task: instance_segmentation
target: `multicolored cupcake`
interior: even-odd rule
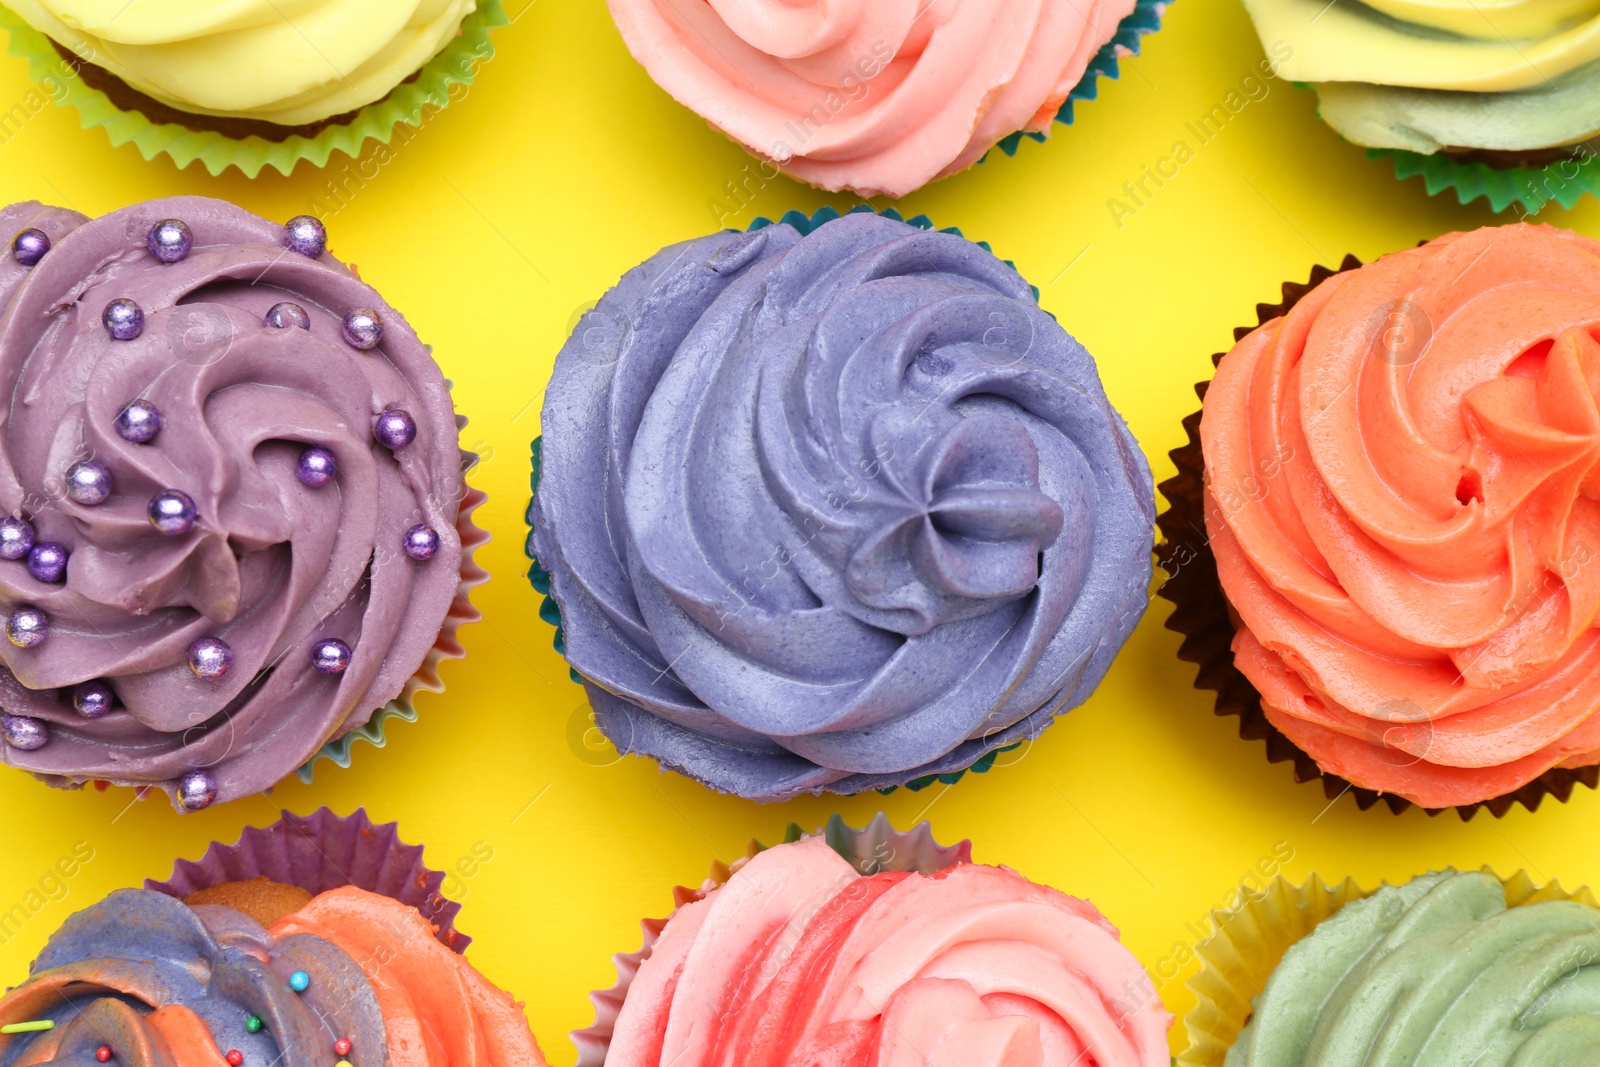
[[[199,157],[214,174],[235,165],[252,177],[265,165],[289,173],[300,158],[321,166],[335,148],[355,157],[367,138],[388,142],[396,123],[418,124],[426,112],[443,108],[493,55],[487,30],[507,22],[498,0],[306,0],[287,9],[271,0],[241,0],[225,4],[111,4],[72,0],[7,0],[6,23],[14,53],[27,56],[36,69],[61,68],[59,101],[78,105],[86,125],[105,125],[115,144],[133,140],[148,159],[163,151],[182,167]]]
[[[640,1067],[644,1065],[772,1067],[803,1063],[831,1067],[938,1067],[973,1064],[1001,1067],[1166,1067],[1170,1062],[1165,1034],[1172,1021],[1147,974],[1103,915],[1087,902],[1030,882],[1006,868],[972,864],[969,843],[941,849],[925,823],[908,833],[896,833],[881,813],[865,830],[852,830],[835,816],[824,831],[763,850],[757,845],[731,868],[718,866],[701,889],[675,891],[676,910],[668,920],[643,923],[646,939],[640,953],[617,957],[619,983],[595,996],[597,1023],[573,1036],[580,1050],[579,1067]]]
[[[1203,684],[1219,690],[1219,710],[1256,714],[1328,776],[1431,809],[1487,803],[1498,815],[1518,799],[1532,806],[1600,765],[1600,503],[1600,348],[1593,333],[1600,296],[1600,243],[1553,227],[1519,224],[1455,234],[1285,290],[1286,301],[1220,359],[1190,446],[1175,453],[1181,476],[1164,487],[1174,507],[1162,520],[1176,627],[1192,636],[1185,653],[1203,662]],[[1198,544],[1190,527],[1200,506],[1209,542]],[[1231,663],[1222,660],[1219,633],[1232,635]]]
[[[1137,53],[1140,37],[1158,28],[1163,4],[1151,0],[1098,0],[1080,5],[1024,0],[954,0],[938,4],[861,0],[839,3],[799,0],[778,4],[752,0],[685,6],[666,0],[608,0],[612,15],[632,55],[667,92],[778,171],[827,190],[852,190],[863,197],[907,195],[930,181],[965,170],[1003,141],[1010,152],[1021,133],[1043,140],[1056,121],[1072,122],[1072,100],[1094,99],[1098,75],[1117,76],[1117,59]]]
[[[536,582],[559,605],[559,646],[587,689],[599,728],[624,752],[643,754],[721,791],[768,801],[824,790],[848,794],[963,770],[996,750],[1033,737],[1095,689],[1147,605],[1153,514],[1152,479],[1139,447],[1103,392],[1092,357],[1038,305],[1029,284],[982,245],[867,212],[810,225],[802,218],[745,233],[723,232],[667,248],[627,274],[582,321],[559,355],[545,401],[530,544]]]
[[[475,617],[466,592],[484,577],[470,553],[484,538],[469,519],[481,496],[467,490],[448,382],[402,316],[328,253],[321,224],[304,217],[279,226],[219,200],[176,198],[146,202],[96,219],[30,202],[0,212],[11,253],[0,260],[0,392],[7,397],[0,441],[0,600],[8,640],[0,644],[3,760],[61,787],[98,781],[167,791],[182,811],[267,790],[328,746],[364,730],[374,738],[384,715],[408,714],[417,688],[439,688],[438,661],[461,654],[455,627]]]
[[[1424,173],[1430,194],[1455,187],[1463,203],[1485,195],[1497,211],[1519,200],[1529,212],[1556,198],[1571,207],[1579,192],[1600,187],[1593,161],[1600,128],[1600,69],[1592,40],[1600,23],[1600,12],[1582,4],[1475,5],[1468,0],[1428,3],[1389,0],[1329,6],[1317,0],[1245,0],[1263,44],[1275,56],[1280,76],[1313,86],[1318,95],[1320,117],[1350,142],[1395,155],[1400,176]]]
[[[194,1065],[309,1067],[541,1067],[545,1063],[519,1005],[488,981],[459,954],[466,942],[449,925],[459,907],[436,894],[443,877],[421,865],[421,848],[399,845],[393,824],[373,827],[362,812],[342,820],[324,809],[309,818],[288,816],[268,830],[251,830],[237,847],[214,846],[204,862],[184,865],[171,883],[119,891],[67,920],[32,965],[28,979],[0,998],[0,1064],[119,1065],[123,1067]],[[220,868],[232,868],[222,879],[204,877]]]
[[[1387,1067],[1457,1064],[1485,1067],[1585,1064],[1600,1056],[1600,913],[1587,889],[1571,895],[1556,885],[1537,887],[1523,874],[1504,880],[1487,870],[1477,872],[1440,871],[1368,894],[1348,882],[1332,889],[1316,881],[1298,888],[1280,880],[1263,893],[1248,895],[1239,910],[1215,915],[1216,933],[1195,948],[1203,968],[1191,983],[1199,1002],[1188,1018],[1189,1046],[1177,1061],[1183,1067],[1329,1067],[1335,1063]]]

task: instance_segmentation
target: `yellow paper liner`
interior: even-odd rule
[[[430,111],[442,109],[463,92],[457,86],[471,86],[479,67],[494,56],[489,31],[510,24],[499,0],[479,0],[477,9],[464,20],[459,32],[439,54],[422,67],[414,78],[395,87],[385,98],[358,110],[348,123],[331,125],[311,138],[296,135],[278,143],[258,137],[234,138],[218,132],[171,123],[156,123],[138,111],[119,108],[102,92],[89,87],[62,58],[51,39],[4,6],[0,6],[0,28],[7,32],[10,54],[26,60],[40,100],[76,108],[83,128],[104,127],[114,147],[132,142],[147,161],[166,154],[181,169],[198,160],[214,176],[234,167],[252,179],[268,166],[288,176],[302,159],[322,168],[336,151],[357,159],[368,139],[389,144],[398,126],[418,127]],[[17,106],[30,113],[38,110],[25,101]],[[196,114],[195,123],[203,126],[207,116]]]
[[[1241,887],[1236,907],[1211,912],[1212,933],[1194,947],[1201,969],[1187,984],[1198,1002],[1184,1018],[1188,1046],[1176,1059],[1177,1067],[1222,1067],[1227,1052],[1252,1015],[1252,999],[1258,996],[1288,949],[1346,904],[1377,891],[1361,889],[1351,878],[1331,887],[1314,874],[1309,881],[1299,885],[1278,877],[1258,894]],[[1574,900],[1592,907],[1600,907],[1587,886],[1568,892],[1557,881],[1540,886],[1523,870],[1505,878],[1486,866],[1480,871],[1502,882],[1510,907],[1555,900]]]

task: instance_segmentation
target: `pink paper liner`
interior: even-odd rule
[[[472,939],[456,930],[453,924],[461,906],[439,892],[446,875],[423,864],[423,847],[401,843],[396,823],[373,824],[362,807],[347,816],[338,816],[325,806],[307,817],[285,813],[278,822],[266,828],[246,827],[237,843],[228,846],[213,841],[199,861],[178,860],[167,881],[146,880],[144,888],[182,899],[200,889],[260,877],[298,887],[315,895],[349,885],[388,897],[418,910],[436,929],[436,938],[452,951],[463,954]]]
[[[972,861],[969,839],[952,846],[940,846],[934,839],[930,823],[925,821],[906,832],[896,831],[881,811],[862,829],[849,828],[838,815],[833,816],[826,827],[809,836],[824,835],[833,848],[865,875],[885,871],[914,871],[929,874]],[[596,1023],[569,1036],[580,1052],[576,1067],[603,1067],[623,1002],[634,979],[668,922],[671,917],[641,921],[644,938],[640,950],[613,955],[619,978],[610,989],[591,993],[590,998],[596,1010]],[[679,886],[673,888],[674,910],[702,898],[728,880],[742,866],[766,847],[752,840],[745,855],[731,864],[713,862],[710,876],[697,890]],[[803,835],[792,823],[788,841],[798,840]]]

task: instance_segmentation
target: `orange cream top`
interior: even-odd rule
[[[1395,793],[1427,808],[1469,804],[1513,791],[1551,767],[1600,763],[1600,631],[1595,625],[1600,594],[1600,244],[1566,230],[1520,224],[1449,235],[1327,279],[1284,316],[1254,330],[1223,358],[1205,399],[1201,430],[1208,482],[1207,526],[1224,590],[1242,620],[1234,644],[1237,665],[1261,693],[1266,717],[1324,769],[1368,789]]]

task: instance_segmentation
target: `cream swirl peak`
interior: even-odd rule
[[[438,367],[398,312],[324,251],[321,225],[302,218],[286,230],[221,201],[178,198],[148,202],[95,219],[33,203],[0,212],[0,230],[18,235],[0,267],[0,390],[7,398],[0,436],[0,607],[9,618],[0,651],[5,760],[58,785],[98,780],[163,788],[189,810],[266,789],[411,688],[439,641],[463,586],[462,466],[449,390]]]
[[[667,922],[628,987],[603,1060],[608,1067],[674,1064],[680,1067],[778,1067],[802,1063],[819,1067],[1065,1067],[1163,1067],[1170,1062],[1165,1034],[1171,1020],[1142,966],[1120,942],[1117,931],[1090,903],[1029,882],[1010,870],[963,862],[932,874],[898,871],[862,875],[819,836],[761,852],[736,869],[727,883],[684,903]]]
[[[666,91],[760,157],[774,161],[789,175],[828,189],[897,197],[973,164],[1000,140],[1017,131],[1047,134],[1059,110],[1095,55],[1134,8],[1133,0],[1093,0],[1083,4],[1028,0],[728,0],[686,5],[663,0],[608,0],[611,12],[631,53]]]
[[[114,74],[134,89],[180,111],[300,126],[335,117],[381,99],[443,50],[475,7],[475,0],[232,0],[225,2],[130,3],[126,0],[11,0],[9,5],[32,26],[83,59]]]
[[[1145,608],[1151,565],[1153,485],[1139,447],[1106,398],[1090,355],[1038,306],[1026,281],[976,243],[871,214],[852,214],[802,233],[782,223],[751,233],[724,232],[668,248],[626,275],[586,318],[561,352],[546,396],[532,553],[551,575],[569,662],[584,679],[600,726],[622,751],[644,754],[723,791],[766,800],[826,790],[851,793],[968,767],[985,754],[1037,734],[1093,691]]]

